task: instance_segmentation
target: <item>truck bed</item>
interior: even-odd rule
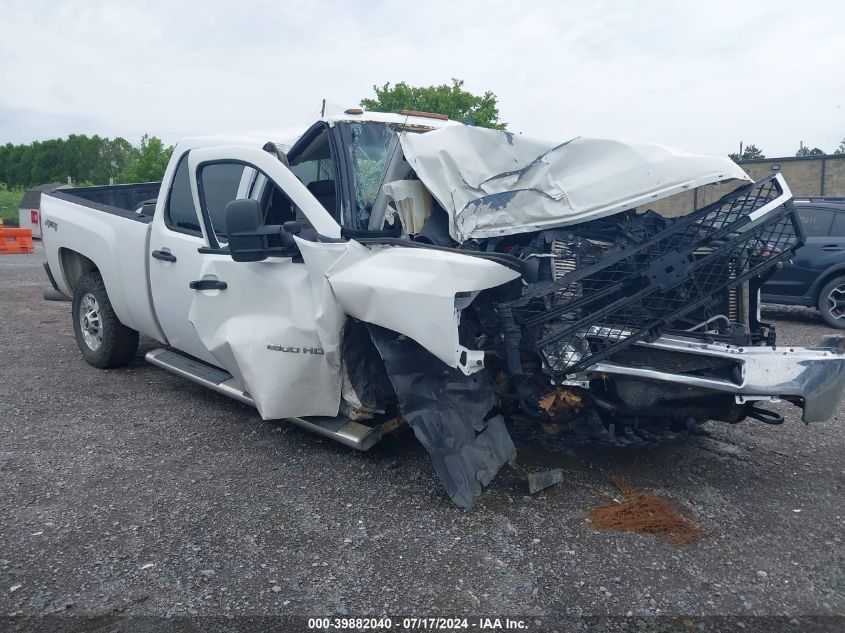
[[[145,202],[154,201],[157,197],[161,186],[160,182],[83,187],[54,191],[49,194],[55,197],[70,202],[102,211],[142,221],[150,221],[152,216],[137,212]]]
[[[140,213],[143,203],[157,198],[161,183],[137,184],[78,188],[51,192],[42,196],[43,237],[48,264],[60,291],[72,297],[77,279],[94,267],[100,272],[116,315],[124,325],[160,340],[164,338],[156,320],[150,296],[148,280],[149,240],[154,204],[147,205],[148,213]]]

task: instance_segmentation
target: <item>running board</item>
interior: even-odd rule
[[[238,380],[232,377],[228,372],[182,354],[165,348],[158,348],[149,352],[145,356],[146,361],[156,366],[249,405],[255,406],[254,402]]]
[[[246,404],[255,406],[254,402],[238,380],[223,370],[177,352],[164,348],[158,348],[149,352],[145,356],[146,361],[158,367]],[[368,450],[383,438],[382,426],[370,427],[342,417],[291,417],[284,420],[350,447],[363,451]]]

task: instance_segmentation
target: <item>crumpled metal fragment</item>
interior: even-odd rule
[[[494,403],[494,394],[488,377],[483,371],[468,376],[457,370],[450,368],[414,341],[384,328],[368,325],[371,336],[385,364],[389,378],[396,392],[401,413],[432,458],[435,469],[452,501],[465,509],[472,509],[481,491],[516,451],[501,415],[485,419]]]
[[[535,494],[535,493],[562,482],[563,480],[563,472],[561,468],[555,468],[544,471],[529,473],[528,477],[529,487],[530,494]]]

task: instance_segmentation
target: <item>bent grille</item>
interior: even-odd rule
[[[756,183],[746,185],[706,207],[672,222],[669,227],[649,235],[642,235],[636,245],[608,251],[594,263],[573,269],[569,262],[555,268],[555,280],[528,285],[519,299],[496,306],[503,324],[510,372],[520,374],[520,348],[529,342],[544,361],[544,371],[556,378],[575,373],[640,340],[658,336],[662,327],[719,298],[724,304],[736,302],[731,293],[747,280],[764,273],[779,262],[788,259],[803,242],[803,232],[788,189],[779,174]]]

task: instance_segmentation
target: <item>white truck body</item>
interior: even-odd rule
[[[185,140],[177,145],[154,202],[127,186],[58,191],[43,197],[42,211],[48,270],[57,290],[72,298],[86,275],[99,273],[115,316],[122,325],[158,341],[165,347],[147,355],[149,361],[255,406],[264,419],[286,418],[362,449],[372,445],[395,419],[407,421],[428,449],[452,499],[467,508],[513,450],[501,416],[488,416],[496,402],[533,400],[533,413],[564,419],[576,429],[589,405],[614,407],[621,419],[674,405],[681,420],[705,394],[718,394],[721,406],[697,416],[732,421],[761,414],[748,403],[785,397],[804,407],[806,420],[829,417],[845,386],[845,357],[838,349],[773,351],[761,343],[774,339],[748,311],[754,302],[743,279],[714,285],[732,304],[718,315],[717,300],[699,297],[703,318],[679,307],[643,335],[624,319],[580,328],[565,346],[548,341],[549,325],[529,336],[531,318],[516,317],[524,336],[488,323],[497,314],[504,318],[558,279],[586,280],[564,243],[603,249],[604,256],[617,259],[672,233],[672,221],[651,218],[663,232],[612,247],[591,233],[574,237],[565,232],[571,225],[593,227],[624,211],[628,222],[646,222],[628,209],[699,186],[734,179],[740,184],[751,181],[733,162],[651,146],[585,139],[557,145],[459,125],[425,116],[353,113],[321,120],[298,139],[256,135]],[[643,297],[656,284],[662,297],[687,282],[696,266],[721,283],[698,259],[726,245],[722,237],[694,255],[665,255],[648,279],[634,279]],[[747,233],[782,212],[787,227],[790,193],[781,178],[769,198],[750,209],[747,195],[729,218],[746,227],[730,233],[748,251]],[[665,393],[644,404],[621,395],[615,405],[591,394],[591,381],[617,376],[621,392],[631,384],[659,385],[690,396],[674,404]],[[731,369],[734,373],[672,371],[648,363],[631,365],[610,352],[628,349],[650,354],[670,353]],[[772,262],[744,259],[747,280],[785,259],[799,236],[766,255]],[[237,202],[263,216],[258,230],[226,232],[236,218]],[[255,261],[236,257],[243,239],[259,240],[267,251]],[[394,392],[392,398],[377,397],[377,376],[386,372]],[[562,414],[556,400],[564,391],[578,399],[579,406]],[[726,340],[749,321],[747,350]],[[133,204],[92,203],[92,197],[123,193]],[[540,302],[559,316],[562,286]],[[363,344],[378,351],[375,364],[350,350]],[[506,368],[512,382],[493,393],[492,380]],[[539,362],[524,358],[530,341],[536,342]],[[693,317],[694,326],[679,336],[676,324]],[[596,339],[608,341],[609,350],[597,352]],[[546,272],[528,274],[526,267],[543,265]],[[440,211],[443,224],[438,231],[433,219]],[[731,335],[722,320],[735,323]]]

